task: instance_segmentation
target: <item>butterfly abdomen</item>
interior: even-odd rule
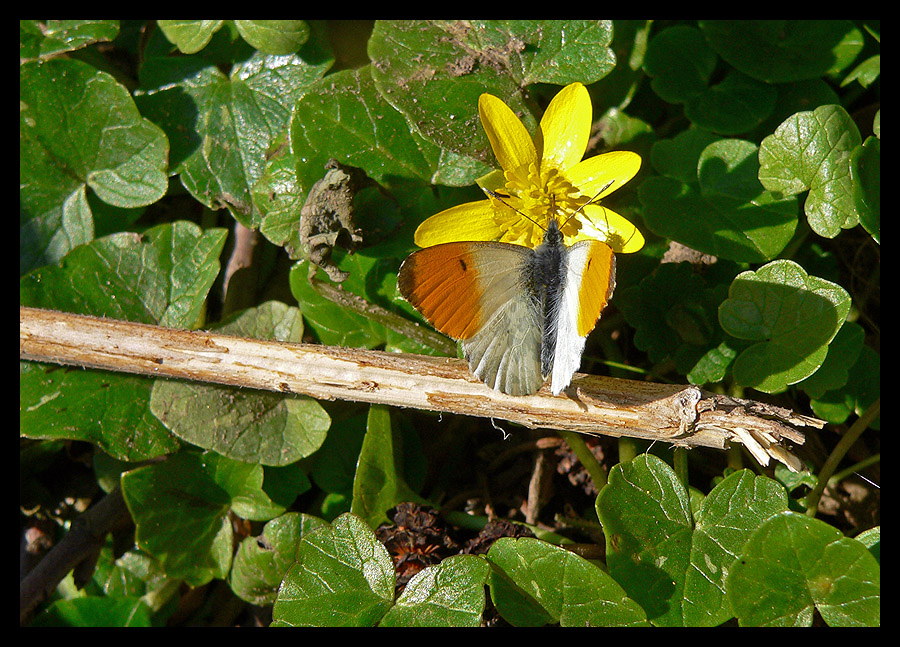
[[[544,377],[550,375],[553,365],[553,359],[556,351],[557,325],[562,294],[565,288],[566,266],[566,255],[562,235],[555,220],[551,220],[541,245],[534,249],[532,272],[532,279],[543,322],[541,352],[541,369]]]

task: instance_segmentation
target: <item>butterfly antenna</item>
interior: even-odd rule
[[[601,194],[605,192],[614,182],[614,180],[610,180],[598,191],[595,194],[592,198],[583,204],[574,212],[566,220],[561,226],[561,227],[568,223],[568,221],[579,213],[587,206],[597,201]]]
[[[501,194],[490,189],[482,187],[482,189],[487,195],[496,199],[528,220],[537,226],[546,231],[546,228],[541,225],[526,214],[513,206],[503,199],[511,197],[508,195]]]

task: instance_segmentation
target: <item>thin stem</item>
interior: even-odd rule
[[[880,414],[880,397],[859,417],[837,444],[823,465],[818,476],[818,481],[816,486],[807,498],[807,515],[812,517],[816,515],[819,501],[829,481],[840,462],[852,446],[869,426]]]

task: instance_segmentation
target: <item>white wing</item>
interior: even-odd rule
[[[530,249],[519,246],[496,243],[478,245],[475,257],[482,291],[480,303],[483,325],[474,335],[462,341],[462,347],[473,373],[490,387],[511,395],[526,395],[536,392],[543,384],[540,362],[541,336],[541,321],[538,305],[523,283],[522,266],[533,253]]]
[[[551,379],[551,391],[555,396],[568,387],[575,372],[579,369],[587,335],[590,333],[612,294],[615,284],[615,259],[610,247],[598,241],[582,241],[568,248],[565,288],[560,296],[559,313],[555,329],[556,340]]]

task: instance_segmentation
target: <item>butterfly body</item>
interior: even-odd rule
[[[556,395],[566,388],[579,367],[587,335],[593,328],[615,287],[615,256],[607,245],[598,241],[581,241],[569,247],[565,245],[558,224],[551,219],[541,245],[534,249],[509,243],[489,242],[454,242],[437,245],[414,252],[402,264],[398,278],[399,291],[435,328],[460,342],[472,372],[489,386],[512,395],[527,395],[539,390],[547,378],[551,378],[551,391]]]

